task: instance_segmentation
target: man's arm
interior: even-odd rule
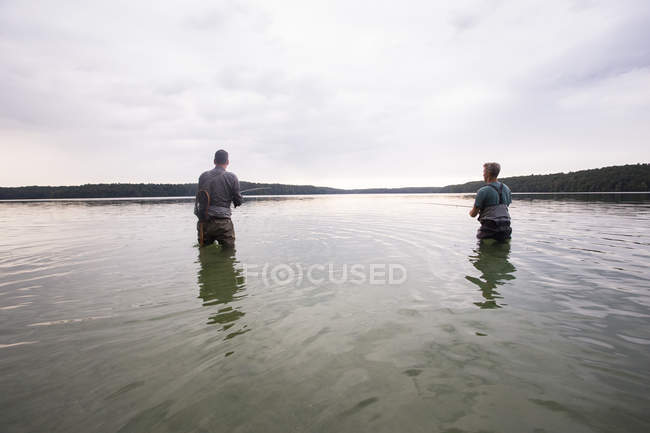
[[[195,198],[194,214],[198,217],[200,217],[199,212],[198,199],[199,195],[198,194],[198,190],[200,190],[201,186],[201,180],[203,176],[202,174],[199,178],[197,188],[197,194]]]
[[[470,217],[474,218],[478,215],[480,211],[483,206],[484,195],[480,189],[476,194],[474,206],[472,208],[469,213]]]
[[[232,199],[234,207],[236,207],[240,206],[243,202],[243,198],[240,192],[240,186],[239,181],[236,175],[233,174],[232,177],[233,177],[232,192]]]

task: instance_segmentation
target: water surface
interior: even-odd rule
[[[508,244],[476,245],[477,222],[468,217],[469,195],[366,195],[252,198],[233,213],[238,245],[234,254],[215,247],[197,249],[192,202],[183,200],[0,202],[0,432],[101,432],[310,431],[451,432],[641,432],[650,431],[650,196],[629,194],[516,196],[512,206],[513,240]],[[388,282],[388,268],[400,271]]]

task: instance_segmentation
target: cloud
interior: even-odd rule
[[[397,2],[296,1],[182,2],[91,2],[27,0],[0,2],[0,144],[3,154],[0,170],[0,185],[71,184],[95,181],[193,182],[199,172],[209,167],[214,149],[225,146],[232,153],[233,169],[243,179],[352,187],[363,186],[437,185],[479,178],[483,160],[501,160],[505,174],[539,173],[649,160],[648,78],[650,63],[650,8],[645,1],[612,2],[586,1],[523,1],[411,2],[407,7]]]

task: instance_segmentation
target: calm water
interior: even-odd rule
[[[191,201],[0,202],[0,432],[284,432],[317,431],[356,432],[648,432],[650,426],[650,195],[517,196],[512,206],[514,238],[510,244],[477,246],[474,236],[478,223],[467,216],[469,196],[412,195],[408,196],[332,196],[252,199],[234,213],[238,245],[234,256],[215,247],[197,249]]]

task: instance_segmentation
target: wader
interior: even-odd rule
[[[510,226],[511,221],[507,205],[502,202],[503,183],[501,183],[498,189],[494,184],[487,184],[498,192],[498,204],[493,206],[486,207],[480,210],[479,219],[481,226],[477,233],[477,239],[486,239],[490,238],[502,241],[511,238],[512,230]]]
[[[209,245],[216,241],[223,247],[234,248],[235,244],[235,236],[234,227],[230,218],[220,218],[212,217],[207,213],[210,206],[210,198],[209,193],[205,190],[199,190],[196,197],[195,204],[195,213],[199,218],[197,225],[197,232],[199,245],[204,246]],[[217,207],[216,209],[222,209]]]
[[[223,247],[230,248],[234,248],[235,244],[235,235],[233,223],[230,218],[215,218],[204,221],[198,221],[197,225],[198,239],[200,246],[206,246],[211,244],[216,241]]]

